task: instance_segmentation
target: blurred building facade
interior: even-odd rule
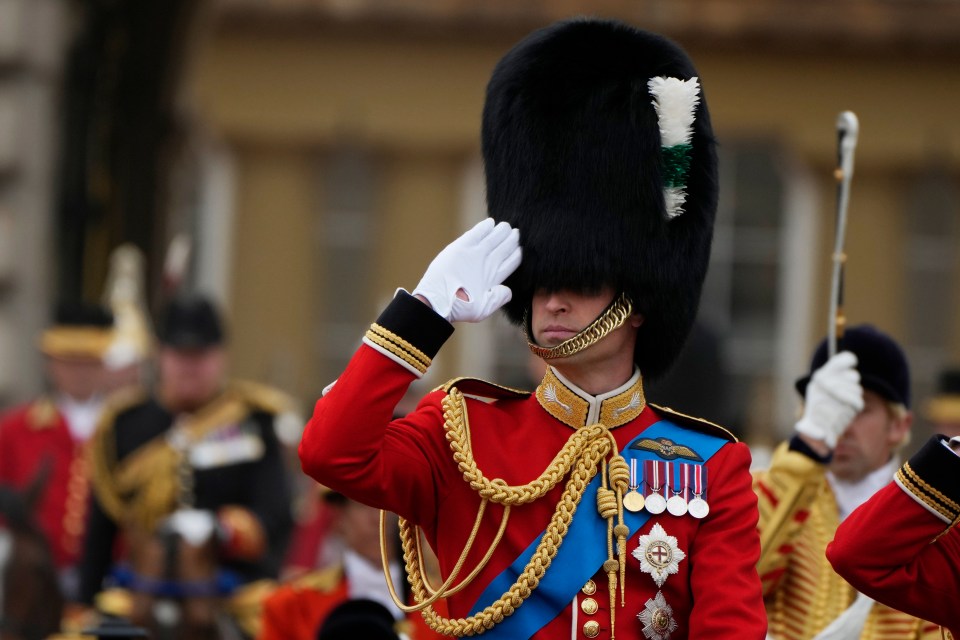
[[[369,322],[399,285],[411,289],[436,251],[485,213],[478,130],[486,80],[499,57],[529,30],[578,13],[616,17],[675,38],[690,52],[702,75],[721,149],[721,208],[700,320],[720,341],[730,413],[716,416],[756,440],[777,439],[791,424],[795,399],[791,381],[805,370],[811,349],[826,330],[835,205],[836,115],[846,108],[858,113],[861,127],[847,233],[846,310],[850,323],[873,322],[908,346],[920,399],[932,388],[939,367],[960,359],[958,224],[960,201],[960,123],[953,112],[960,97],[960,10],[952,3],[925,1],[812,0],[801,3],[782,0],[538,0],[218,0],[201,16],[175,101],[183,140],[164,182],[168,188],[149,251],[157,283],[166,241],[183,232],[193,238],[192,285],[217,295],[231,316],[233,370],[277,385],[308,402],[337,375]],[[527,386],[525,349],[512,329],[500,322],[460,328],[437,362],[425,387],[456,374],[476,375]]]

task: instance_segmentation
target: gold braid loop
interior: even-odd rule
[[[607,335],[624,324],[633,313],[632,304],[626,294],[621,293],[601,315],[579,333],[551,348],[542,347],[537,345],[530,334],[528,318],[525,313],[522,323],[530,351],[535,355],[546,360],[568,357],[598,342]]]
[[[400,534],[406,571],[416,605],[410,607],[399,601],[390,580],[387,581],[396,604],[404,611],[419,611],[429,626],[441,634],[460,637],[481,634],[509,616],[534,592],[559,550],[585,490],[602,465],[603,469],[603,507],[600,512],[608,521],[608,560],[603,564],[614,592],[617,583],[616,568],[622,569],[623,544],[618,544],[621,561],[613,560],[612,537],[627,528],[623,525],[622,494],[629,485],[629,469],[623,484],[621,467],[627,466],[617,451],[616,440],[603,424],[590,425],[574,432],[540,477],[525,485],[511,486],[502,479],[488,479],[480,472],[472,453],[469,422],[462,393],[454,387],[443,401],[445,435],[464,480],[479,494],[481,501],[474,526],[457,562],[443,585],[435,589],[429,583],[424,572],[420,529],[401,518]],[[463,618],[444,618],[437,613],[432,604],[440,598],[454,594],[469,585],[488,563],[505,530],[511,506],[530,503],[543,496],[564,479],[568,479],[549,523],[531,558],[512,586],[495,601],[476,614]],[[475,540],[487,502],[504,505],[504,513],[498,532],[486,554],[474,570],[455,587],[451,587],[462,568]],[[382,520],[381,533],[381,551],[384,556],[384,571],[388,571]],[[610,483],[614,489],[608,487],[607,459],[612,454]],[[615,515],[620,519],[616,527],[612,525]],[[611,624],[615,617],[611,599]]]

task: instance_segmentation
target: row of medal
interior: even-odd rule
[[[706,500],[707,478],[707,469],[705,465],[655,460],[644,460],[630,459],[630,489],[623,499],[623,507],[632,512],[639,512],[645,509],[650,513],[656,515],[666,511],[675,516],[682,516],[688,513],[695,518],[702,519],[709,514],[709,506]]]

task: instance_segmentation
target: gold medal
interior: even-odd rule
[[[628,511],[636,513],[644,510],[645,500],[642,494],[636,490],[632,490],[625,495],[623,499],[623,505]]]
[[[639,491],[639,481],[637,475],[637,460],[633,457],[630,461],[630,474],[629,487],[630,491],[623,497],[623,504],[624,508],[633,513],[643,511],[645,502],[643,495]]]

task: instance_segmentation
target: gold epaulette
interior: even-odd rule
[[[454,387],[466,395],[490,400],[519,399],[529,396],[532,392],[517,389],[500,385],[477,378],[465,377],[459,377],[450,380],[432,391],[441,390],[449,394]]]
[[[338,564],[319,570],[309,572],[293,579],[288,584],[295,589],[310,590],[326,593],[336,589],[343,579],[343,566],[339,564]]]
[[[697,431],[704,432],[714,435],[732,442],[739,442],[738,438],[731,432],[725,428],[721,426],[704,419],[681,413],[668,407],[664,407],[659,405],[651,404],[649,405],[660,413],[666,414],[669,419],[684,427],[690,428]]]
[[[256,382],[242,380],[230,381],[229,390],[237,394],[246,404],[256,409],[274,414],[279,414],[294,411],[297,405],[291,396],[281,390]]]
[[[31,429],[36,430],[40,430],[49,428],[55,425],[59,414],[54,400],[48,396],[42,396],[30,404],[26,415],[26,419]]]

